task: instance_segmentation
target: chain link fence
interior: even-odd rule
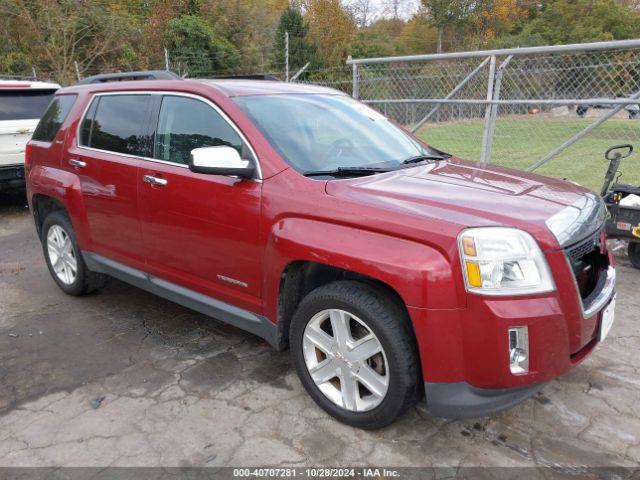
[[[640,40],[586,44],[453,53],[449,54],[348,60],[353,69],[351,93],[413,131],[436,147],[468,159],[495,163],[565,178],[596,188],[603,177],[607,166],[602,156],[605,149],[613,144],[630,143],[640,147]],[[639,165],[630,162],[623,167],[626,183],[640,183]]]

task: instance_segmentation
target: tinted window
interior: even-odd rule
[[[99,97],[88,142],[89,147],[120,153],[139,156],[147,156],[150,144],[150,139],[146,132],[146,124],[150,95],[106,95]]]
[[[165,96],[162,101],[154,145],[155,158],[168,161],[187,164],[191,150],[202,147],[226,145],[237,149],[244,158],[250,158],[239,135],[219,113],[204,102],[191,98],[172,96]]]
[[[55,90],[24,90],[22,91],[0,91],[0,120],[12,120],[39,119],[42,115],[51,101],[54,94]]]
[[[53,140],[69,112],[76,99],[76,95],[61,95],[54,98],[41,119],[32,137],[35,140],[50,142]]]
[[[93,125],[93,121],[97,105],[99,102],[99,97],[93,98],[93,100],[82,121],[82,125],[80,131],[80,145],[85,146],[89,146],[90,142],[91,130]]]

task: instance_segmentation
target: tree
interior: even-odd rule
[[[416,15],[405,23],[398,39],[398,50],[401,55],[418,54],[427,52],[431,52],[436,48],[437,40],[437,32],[424,16],[420,15]]]
[[[527,17],[528,13],[527,9],[520,5],[520,0],[492,0],[480,14],[481,19],[484,28],[482,34],[487,41],[490,41],[496,37],[509,33],[510,30],[514,28],[515,24]]]
[[[405,22],[401,20],[395,20],[391,18],[382,18],[357,31],[350,47],[349,53],[355,58],[378,57],[394,55],[402,53],[398,49],[398,38],[403,30]]]
[[[633,38],[640,36],[640,11],[630,6],[627,2],[618,0],[546,0],[539,8],[530,21],[526,23],[517,35],[504,39],[503,44],[511,44],[523,46],[535,44],[547,44],[578,43],[592,41],[615,40]]]
[[[431,23],[437,30],[437,42],[436,49],[437,53],[441,53],[444,29],[451,26],[458,26],[463,24],[479,6],[480,2],[472,0],[421,0],[424,7],[426,16]]]
[[[215,30],[218,34],[226,38],[237,47],[242,59],[242,64],[238,68],[243,72],[249,73],[258,71],[263,72],[272,68],[272,50],[277,26],[282,12],[289,4],[288,0],[211,0],[201,2],[201,15]]]
[[[172,62],[177,62],[191,76],[199,76],[228,71],[238,66],[240,59],[237,49],[226,39],[218,35],[212,27],[199,16],[191,15],[183,15],[168,22],[164,37],[167,48]]]
[[[369,23],[374,10],[372,4],[372,0],[354,0],[348,4],[351,11],[355,22],[357,27],[361,29],[366,27]]]
[[[318,47],[318,54],[325,65],[342,65],[347,56],[349,47],[353,38],[356,27],[351,13],[341,4],[340,0],[309,0],[308,8],[306,12],[306,18],[309,23],[309,35]]]
[[[309,30],[309,26],[304,20],[302,14],[299,9],[293,6],[290,6],[282,12],[278,26],[276,31],[272,54],[272,62],[276,68],[282,69],[285,64],[285,36],[287,31],[289,35],[289,68],[294,71],[303,67],[307,62],[311,62],[310,69],[315,69],[319,67],[319,60],[317,56],[317,50],[315,45],[306,38]]]
[[[128,1],[102,4],[90,3],[80,7],[75,0],[43,0],[36,2],[25,0],[4,0],[0,5],[0,12],[5,20],[3,40],[4,47],[9,53],[0,63],[9,64],[14,69],[17,65],[28,61],[40,72],[46,72],[53,78],[63,83],[71,83],[76,80],[75,62],[78,62],[80,73],[92,73],[99,66],[112,71],[121,68],[129,68],[136,62],[136,55],[132,46],[136,41],[135,15],[130,15]]]

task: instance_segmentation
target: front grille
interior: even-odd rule
[[[601,233],[602,232],[598,231],[592,235],[578,244],[573,246],[566,249],[566,253],[571,263],[577,262],[590,252],[597,248],[600,249],[600,241]]]
[[[605,248],[603,248],[603,240],[602,229],[599,229],[584,240],[565,249],[565,254],[568,260],[574,275],[580,296],[583,302],[592,295],[598,287],[600,278],[605,274],[608,266],[608,259]]]

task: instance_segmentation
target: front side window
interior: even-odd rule
[[[105,95],[94,98],[81,125],[80,137],[81,145],[117,153],[144,157],[149,156],[150,137],[147,131],[147,119],[151,96],[143,94],[125,94],[121,95]]]
[[[30,90],[14,90],[0,91],[0,121],[5,120],[23,120],[40,119],[50,103],[56,90],[50,89],[32,89]]]
[[[67,116],[76,99],[76,95],[61,95],[54,97],[50,104],[37,126],[32,137],[35,140],[47,142],[52,142]]]
[[[305,95],[263,95],[234,97],[234,101],[252,120],[287,163],[301,172],[332,170],[348,167],[377,168],[396,168],[409,158],[436,154],[373,109],[344,95]]]
[[[250,155],[240,136],[231,126],[217,111],[207,104],[194,98],[167,95],[163,97],[158,120],[158,124],[154,142],[154,158],[187,165],[192,149],[212,146],[229,146],[235,148],[243,158],[250,158]]]

